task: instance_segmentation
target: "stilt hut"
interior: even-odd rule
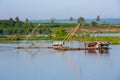
[[[85,45],[86,48],[97,48],[102,49],[109,48],[109,44],[111,43],[108,42],[86,42]]]
[[[58,41],[57,41],[53,42],[54,49],[55,48],[62,48],[64,46],[64,42]]]

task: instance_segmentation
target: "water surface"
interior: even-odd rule
[[[95,34],[90,34],[90,36],[103,36],[116,37],[120,37],[120,33],[93,33]]]
[[[110,48],[113,48],[108,51],[104,52],[96,51],[58,51],[51,49],[18,49],[20,50],[12,48],[15,46],[22,46],[20,45],[26,46],[31,45],[31,42],[24,43],[20,42],[19,44],[17,43],[6,43],[8,44],[2,43],[0,45],[0,80],[120,80],[120,63],[119,65],[120,57],[120,45],[111,45]],[[52,45],[52,41],[39,41],[35,44],[38,45]],[[68,45],[73,46],[73,47],[81,45],[79,42],[74,41],[74,42],[69,43]]]

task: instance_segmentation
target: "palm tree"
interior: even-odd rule
[[[100,16],[97,16],[96,19],[97,22],[101,21],[100,20]]]
[[[55,18],[51,18],[51,23],[54,23],[55,22]]]
[[[85,21],[83,17],[79,17],[78,19],[78,23],[81,22],[85,22]]]
[[[70,17],[70,22],[74,21],[73,20],[73,17]]]
[[[25,22],[29,22],[28,18],[26,18]]]
[[[16,22],[20,22],[20,21],[19,17],[16,17],[15,20]]]

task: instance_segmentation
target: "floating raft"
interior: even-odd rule
[[[61,48],[55,48],[53,49],[60,50],[100,50],[102,49],[107,50],[111,48],[75,48],[67,47],[63,47]]]
[[[60,47],[48,46],[29,46],[27,47],[14,47],[17,49],[34,49],[47,48],[58,50],[98,50],[103,49],[107,50],[111,48],[96,48],[92,47],[86,48],[78,48],[66,47]]]
[[[19,46],[14,48],[19,49],[33,49],[46,48],[53,48],[53,46],[30,46],[22,47],[24,46]]]

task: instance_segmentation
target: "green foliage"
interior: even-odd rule
[[[46,26],[38,26],[38,23],[37,25],[33,25],[33,23],[29,22],[30,21],[26,18],[25,22],[20,21],[18,17],[17,18],[16,16],[15,21],[11,18],[8,20],[0,20],[0,34],[3,35],[17,35],[15,34],[20,35],[27,35],[32,33],[32,32],[35,34],[51,34],[51,30],[50,27]],[[36,28],[38,29],[35,29],[34,33],[33,31],[35,27]]]
[[[61,27],[60,27],[55,30],[53,32],[55,38],[64,37],[67,35],[67,31],[65,30]]]
[[[102,22],[104,23],[98,23],[97,26],[102,28],[106,28],[110,26],[110,24],[108,23]]]
[[[100,20],[100,16],[97,16],[96,19],[97,22],[101,21]]]
[[[79,17],[78,19],[78,23],[81,22],[85,22],[85,19],[83,17]]]
[[[55,18],[51,18],[51,23],[54,23],[55,22]]]
[[[61,27],[74,27],[78,24],[76,23],[67,23],[63,22],[59,23],[53,23],[45,22],[41,22],[40,25],[43,26],[47,26],[51,28],[63,26]],[[40,23],[33,23],[34,27],[35,26]]]
[[[7,27],[14,26],[15,22],[11,20],[0,20],[0,27],[5,27],[3,28]]]
[[[67,31],[62,28],[64,28],[68,30],[69,31],[71,27],[76,27],[77,23],[70,22],[66,23],[55,23],[57,22],[53,23],[48,22],[46,23],[47,22],[38,23],[34,23],[28,22],[30,21],[26,18],[25,22],[20,21],[19,18],[16,18],[15,20],[11,18],[7,19],[9,20],[0,20],[0,35],[4,36],[9,35],[15,35],[19,36],[24,35],[32,35],[30,34],[35,35],[44,34],[49,36],[49,38],[40,37],[36,37],[36,36],[31,39],[51,39],[52,35],[53,35],[53,33],[55,38],[53,39],[64,39],[64,38],[68,33]],[[111,28],[115,28],[119,29],[120,28],[120,24],[114,24],[110,25],[110,24],[104,22],[104,23],[91,22],[91,23],[84,22],[81,27],[81,28],[93,30],[94,27],[97,26],[99,26],[94,29],[104,28],[103,29],[108,27]],[[20,37],[18,37],[13,40],[22,40],[22,38]],[[110,40],[115,43],[115,41],[111,39],[107,38],[106,39]],[[84,17],[83,19],[81,16],[80,21],[84,21]],[[10,40],[8,39],[10,38],[6,39],[6,40]],[[94,39],[93,37],[91,40]],[[38,25],[39,24],[41,25]],[[66,28],[67,27],[69,28]],[[55,29],[57,30],[54,30]]]
[[[93,21],[91,23],[93,27],[96,27],[97,26],[97,22]]]
[[[19,17],[16,17],[15,20],[17,22],[21,21],[20,20]]]
[[[27,17],[25,21],[27,24],[29,21]]]
[[[70,17],[70,21],[72,22],[73,21],[73,17]]]
[[[79,38],[75,40],[84,41],[101,41],[105,42],[103,41],[110,42],[110,44],[120,44],[120,37],[113,37],[103,36],[93,37],[95,36],[92,37],[88,36],[84,36],[81,38],[77,37]]]

